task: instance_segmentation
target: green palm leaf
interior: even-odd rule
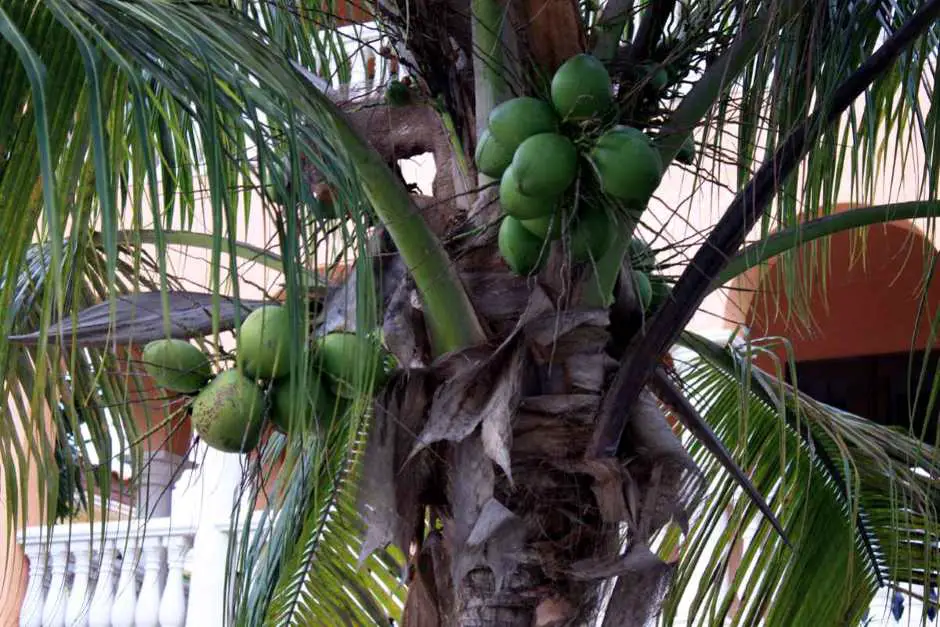
[[[318,468],[313,468],[308,458],[301,457],[292,472],[285,474],[286,485],[302,486],[308,493],[305,498],[288,496],[279,511],[270,538],[276,540],[278,549],[261,556],[252,571],[256,575],[272,573],[276,580],[276,586],[261,585],[243,595],[238,623],[247,624],[297,625],[326,624],[336,621],[354,624],[386,624],[390,619],[398,621],[404,602],[405,587],[400,580],[404,566],[399,557],[385,551],[374,553],[363,564],[356,563],[362,544],[363,525],[357,508],[356,491],[361,472],[367,423],[364,421],[358,429],[332,429],[326,439],[335,446],[308,445],[308,450],[335,450],[343,453],[323,460]],[[348,414],[340,419],[353,426],[356,422]],[[273,592],[268,602],[258,602],[261,596]],[[347,441],[350,435],[354,438],[351,447]]]
[[[3,462],[5,473],[6,487],[11,497],[6,513],[13,529],[26,523],[25,513],[28,502],[37,503],[43,512],[54,504],[59,474],[75,477],[82,499],[89,500],[92,494],[98,495],[106,509],[111,492],[112,463],[125,463],[139,467],[137,452],[131,445],[140,435],[131,414],[128,392],[140,384],[135,372],[128,372],[108,346],[79,347],[65,343],[45,348],[23,345],[11,346],[5,357],[3,392],[14,409],[0,436],[3,440]],[[66,262],[73,271],[62,278],[63,290],[68,300],[67,308],[83,308],[107,298],[113,291],[130,295],[137,285],[154,288],[147,275],[138,276],[133,264],[140,263],[154,273],[154,265],[147,258],[135,260],[125,252],[113,260],[116,280],[114,287],[107,286],[106,254],[87,241],[79,243],[66,240]],[[9,314],[12,333],[26,331],[41,325],[44,304],[56,288],[54,277],[62,274],[54,269],[52,253],[49,246],[31,246],[26,251],[27,269],[12,281],[0,281],[0,288],[11,290],[13,297]],[[54,457],[51,438],[62,438],[66,434],[75,434],[78,457]],[[29,476],[24,447],[32,452],[39,493],[34,495],[27,488]],[[45,419],[52,419],[52,432],[46,432]],[[22,441],[21,433],[32,433],[31,439]],[[86,430],[91,438],[87,443],[82,433]],[[154,415],[154,426],[163,419]]]
[[[865,613],[880,581],[895,586],[922,585],[937,575],[937,551],[925,549],[940,531],[935,514],[936,489],[929,477],[940,471],[940,453],[916,439],[809,399],[749,363],[751,356],[746,346],[720,348],[697,336],[686,334],[684,343],[696,351],[682,377],[690,397],[739,462],[779,516],[793,544],[792,550],[776,535],[753,504],[737,496],[733,481],[697,443],[691,448],[711,487],[685,541],[674,534],[666,538],[664,550],[679,548],[680,559],[673,596],[664,615],[667,623],[674,619],[682,595],[690,603],[692,624],[709,624],[729,618],[733,624],[751,624],[764,619],[768,625],[817,624],[854,624]],[[734,545],[744,545],[739,564],[729,569]],[[728,572],[735,573],[730,585],[723,585]]]

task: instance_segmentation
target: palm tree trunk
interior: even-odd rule
[[[500,265],[491,228],[482,240],[450,253],[463,261],[461,277],[492,341],[400,374],[376,402],[376,422],[367,453],[368,466],[361,496],[369,529],[365,551],[389,542],[412,548],[409,596],[402,623],[407,626],[580,625],[596,612],[604,580],[629,572],[631,587],[621,590],[621,603],[630,606],[629,621],[609,624],[639,624],[654,611],[670,569],[644,548],[651,535],[671,518],[681,519],[684,508],[680,493],[692,465],[651,396],[636,404],[630,461],[585,459],[600,400],[615,361],[605,352],[609,339],[607,310],[577,308],[579,283],[566,280],[554,259],[537,279],[519,278]],[[385,334],[399,359],[412,365],[424,331],[407,283],[387,307]],[[622,551],[618,523],[628,523],[628,550]]]
[[[455,233],[486,227],[475,239],[454,239],[448,249],[487,336],[487,343],[433,359],[427,352],[425,320],[414,285],[406,279],[386,306],[384,332],[389,348],[408,369],[393,380],[379,397],[360,497],[368,532],[363,550],[367,552],[391,542],[409,551],[409,594],[403,617],[404,626],[547,626],[583,624],[597,612],[604,581],[623,574],[616,599],[624,625],[641,624],[654,611],[671,569],[645,549],[650,537],[670,519],[683,518],[686,480],[693,465],[650,396],[635,404],[628,456],[602,461],[587,457],[599,406],[616,361],[606,353],[610,338],[608,310],[581,307],[585,276],[570,267],[557,244],[545,269],[535,278],[515,277],[502,261],[496,243],[498,207],[491,189],[484,189],[468,216],[451,203],[436,203],[435,222]],[[537,67],[550,74],[563,60],[584,49],[574,3],[532,1],[527,6],[538,14],[551,13],[551,19],[528,20],[525,38]],[[471,130],[480,111],[457,111],[457,127]],[[632,287],[624,285],[620,306],[633,307]],[[637,316],[626,316],[634,331],[639,327]],[[436,57],[418,61],[433,68]],[[409,42],[409,48],[420,51],[422,42]],[[622,522],[629,529],[623,545]]]

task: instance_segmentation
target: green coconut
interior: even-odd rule
[[[503,174],[499,188],[499,198],[501,206],[504,212],[520,220],[525,220],[543,217],[553,213],[558,203],[557,198],[549,198],[528,196],[520,190],[515,178],[514,166],[510,165]]]
[[[410,104],[412,99],[411,89],[404,82],[397,80],[391,80],[386,87],[385,98],[386,102],[392,106],[404,106]]]
[[[695,145],[692,138],[688,136],[676,154],[675,159],[679,162],[688,165],[692,164],[695,159]]]
[[[383,366],[384,362],[384,352],[380,343],[375,339],[353,333],[337,332],[320,337],[317,344],[317,352],[324,373],[328,374],[333,383],[336,393],[347,398],[354,398],[362,394],[372,387],[377,387],[383,384],[385,379]]]
[[[669,80],[669,73],[663,66],[652,63],[642,64],[641,69],[646,77],[646,85],[653,91],[657,93],[661,92],[668,86]]]
[[[611,79],[603,64],[596,58],[587,54],[579,54],[569,59],[556,71],[551,84],[551,96],[554,107],[565,120],[582,121],[602,114],[609,108],[613,100]]]
[[[534,135],[556,131],[558,124],[557,117],[550,104],[542,100],[530,97],[519,97],[507,101],[499,105],[492,110],[488,119],[488,127],[491,133],[503,147],[513,152],[526,139]]]
[[[657,311],[662,305],[662,304],[671,298],[672,290],[672,284],[663,277],[650,276],[651,292],[651,301],[649,307],[649,311]]]
[[[479,171],[494,178],[500,178],[513,159],[513,151],[506,148],[495,139],[488,129],[484,129],[478,138],[475,159]]]
[[[649,276],[644,272],[637,270],[632,270],[632,277],[633,287],[638,299],[641,307],[643,311],[648,310],[652,301],[652,289]]]
[[[513,155],[512,164],[514,179],[519,190],[527,196],[544,198],[559,196],[573,183],[577,175],[577,151],[574,145],[567,137],[554,133],[542,133],[528,138],[521,143]]]
[[[260,387],[236,369],[223,371],[205,387],[196,397],[192,406],[192,424],[199,436],[211,447],[225,452],[242,453],[251,451],[258,445],[263,421],[264,396]]]
[[[547,216],[525,220],[519,220],[520,224],[541,240],[556,240],[562,235],[563,212],[558,210]]]
[[[570,241],[570,252],[573,262],[580,263],[591,261],[597,262],[606,253],[613,241],[615,233],[615,229],[611,219],[603,209],[595,207],[585,207],[580,212],[571,230]]]
[[[597,141],[590,154],[590,158],[597,172],[603,191],[635,208],[645,206],[653,192],[659,184],[662,174],[662,162],[658,152],[645,134],[634,128],[619,126],[603,134]]]
[[[273,379],[287,374],[290,366],[289,355],[291,343],[295,341],[290,323],[288,310],[280,306],[270,305],[257,309],[247,316],[239,329],[237,341],[237,355],[239,364],[249,376],[267,379]]]
[[[272,420],[276,427],[285,432],[289,429],[292,410],[300,413],[295,416],[295,423],[309,429],[315,422],[327,425],[337,410],[337,400],[327,383],[315,367],[311,367],[306,374],[305,385],[301,385],[296,376],[290,376],[280,381],[275,387]]]
[[[205,354],[189,342],[178,339],[161,339],[150,342],[145,346],[142,357],[144,368],[160,387],[177,392],[190,393],[200,390],[211,377],[211,368],[209,360]]]
[[[629,256],[632,269],[648,272],[652,271],[656,266],[655,256],[650,246],[639,238],[633,236],[629,243]]]
[[[548,255],[548,247],[544,245],[544,240],[531,232],[516,219],[511,216],[506,216],[500,226],[498,237],[498,244],[500,252],[509,267],[516,273],[523,276],[533,274],[540,269]]]

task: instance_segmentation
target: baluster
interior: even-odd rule
[[[143,542],[143,552],[144,574],[135,612],[134,627],[159,627],[158,617],[161,595],[160,578],[163,565],[163,539],[156,534],[145,538]]]
[[[114,540],[106,540],[102,550],[102,556],[94,594],[91,601],[88,614],[88,627],[110,627],[111,621],[111,611],[114,598],[114,564],[116,550]]]
[[[167,576],[159,611],[159,626],[164,627],[183,627],[186,616],[186,602],[183,575],[184,564],[191,539],[187,536],[169,536],[167,540]]]
[[[25,545],[24,552],[29,560],[28,581],[25,595],[21,608],[19,622],[20,627],[41,627],[44,596],[43,581],[46,565],[46,553],[45,544],[41,543]]]
[[[65,611],[68,595],[66,576],[69,554],[68,542],[60,542],[51,545],[49,555],[49,568],[51,572],[51,578],[42,613],[42,621],[43,627],[62,627],[64,623]]]
[[[74,560],[74,576],[71,590],[65,612],[65,624],[69,627],[86,627],[88,623],[88,617],[90,590],[89,581],[92,553],[90,544],[86,542],[79,542],[72,549]]]
[[[128,537],[126,541],[126,546],[124,551],[118,584],[111,613],[111,627],[133,627],[137,596],[136,572],[138,557],[137,542],[136,538]]]

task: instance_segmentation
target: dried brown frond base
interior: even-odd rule
[[[367,454],[368,464],[360,500],[369,530],[366,552],[391,542],[411,551],[410,591],[404,625],[540,625],[581,625],[597,612],[604,581],[616,582],[612,603],[632,609],[617,625],[640,625],[662,595],[672,569],[647,549],[651,536],[670,520],[682,525],[698,483],[694,465],[673,433],[656,401],[648,394],[631,410],[629,456],[601,461],[586,458],[600,399],[615,363],[606,352],[610,339],[608,311],[573,308],[572,277],[565,275],[563,265],[553,260],[537,279],[515,277],[489,263],[470,268],[465,262],[483,255],[455,255],[463,259],[464,280],[471,298],[493,334],[492,342],[431,362],[416,342],[419,301],[405,282],[384,323],[398,358],[413,367],[400,373],[376,402],[376,421]],[[496,254],[485,236],[473,245]]]

